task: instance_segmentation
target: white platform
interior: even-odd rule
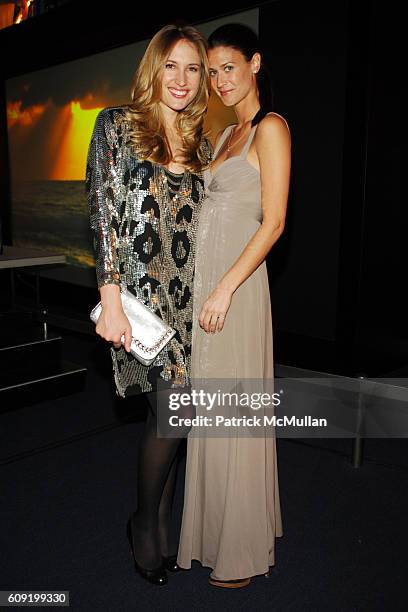
[[[11,268],[16,268],[47,265],[54,264],[66,264],[66,259],[65,255],[55,254],[34,249],[29,249],[4,245],[3,249],[3,253],[0,257],[0,269]]]

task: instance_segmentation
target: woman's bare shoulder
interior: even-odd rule
[[[268,113],[258,124],[255,136],[255,147],[258,155],[269,155],[269,152],[276,151],[290,151],[291,147],[291,134],[287,122],[282,116],[275,113]]]
[[[260,121],[257,132],[263,135],[273,134],[279,132],[288,132],[290,136],[290,129],[288,123],[285,118],[281,115],[274,112],[270,112]]]

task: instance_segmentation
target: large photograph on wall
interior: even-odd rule
[[[8,133],[12,204],[12,237],[14,246],[32,248],[65,255],[70,268],[69,280],[83,284],[94,284],[94,260],[89,229],[88,210],[85,191],[85,173],[88,148],[96,117],[102,108],[130,103],[130,88],[133,74],[149,41],[147,40],[10,79],[6,82]],[[212,136],[235,119],[234,113],[223,106],[216,96],[212,94],[206,123],[212,127]],[[207,37],[217,26],[233,21],[247,24],[258,33],[258,8],[199,25],[198,29]],[[58,278],[67,273],[61,270],[57,274]]]

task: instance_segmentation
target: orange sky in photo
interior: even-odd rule
[[[84,180],[88,149],[96,117],[103,107],[82,109],[81,101],[73,101],[61,107],[50,109],[50,105],[38,105],[21,110],[21,102],[8,103],[7,113],[9,132],[9,137],[13,142],[13,150],[26,147],[30,140],[30,132],[37,128],[40,121],[46,119],[45,114],[53,112],[52,129],[47,130],[38,143],[38,151],[32,151],[47,158],[47,151],[51,153],[38,180]],[[28,167],[28,177],[32,179],[30,172]]]

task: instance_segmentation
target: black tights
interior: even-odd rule
[[[162,556],[169,556],[177,552],[170,541],[170,531],[171,515],[177,472],[177,450],[181,441],[181,437],[157,437],[157,426],[158,410],[160,415],[160,422],[168,421],[168,417],[172,415],[192,419],[194,410],[192,405],[182,406],[176,411],[169,411],[169,395],[176,390],[170,389],[153,394],[149,394],[149,409],[145,429],[140,442],[138,464],[137,498],[138,502],[137,509],[133,523],[134,527],[135,557],[137,562],[146,569],[154,569],[160,566],[162,561]],[[184,436],[188,434],[190,427],[185,426],[176,429]],[[185,388],[182,392],[189,391]]]

